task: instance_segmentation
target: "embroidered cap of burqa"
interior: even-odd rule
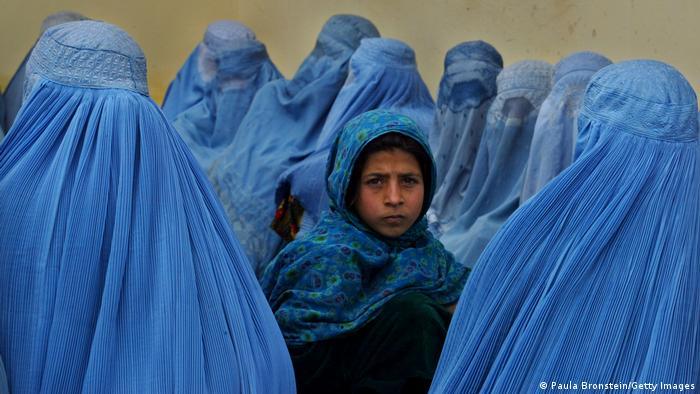
[[[609,59],[599,54],[591,52],[577,52],[566,57],[555,65],[552,90],[541,106],[535,126],[520,202],[524,202],[538,192],[547,183],[570,165],[573,159],[577,135],[576,127],[578,115],[586,86],[595,72],[611,63]]]
[[[145,58],[140,48],[123,30],[102,22],[84,21],[63,24],[47,30],[35,47],[27,64],[29,97],[0,150],[0,237],[0,346],[12,393],[99,392],[207,392],[286,393],[295,391],[293,371],[284,340],[247,260],[227,224],[225,216],[208,181],[188,149],[147,93]]]
[[[324,126],[314,153],[282,174],[278,182],[275,198],[277,204],[289,195],[294,196],[305,209],[300,229],[300,233],[310,230],[318,222],[322,212],[328,209],[329,200],[326,190],[325,168],[331,146],[346,123],[351,119],[369,110],[382,109],[406,116],[414,120],[428,137],[431,129],[435,105],[428,89],[418,72],[414,51],[406,44],[398,40],[383,38],[369,38],[363,40],[360,46],[351,58],[348,80],[335,101]]]
[[[485,250],[464,290],[452,321],[432,388],[433,393],[514,392],[538,392],[540,382],[575,382],[620,383],[639,382],[700,384],[700,286],[700,161],[698,143],[697,99],[691,86],[677,70],[658,61],[638,60],[609,65],[594,75],[586,91],[577,127],[598,137],[593,145],[588,145],[583,155],[515,213]]]
[[[173,124],[192,151],[205,172],[217,156],[230,145],[241,122],[258,90],[268,82],[282,77],[270,60],[264,45],[247,34],[234,34],[238,32],[250,31],[239,28],[240,24],[232,21],[221,21],[210,25],[205,36],[205,41],[194,51],[199,51],[200,57],[207,64],[203,73],[198,74],[204,82],[204,90],[198,101],[175,116]],[[189,96],[185,95],[183,81],[176,80],[170,99],[163,105],[173,111],[177,105],[187,105],[187,101],[200,92],[194,92]],[[185,97],[176,97],[175,91],[179,91]],[[184,68],[192,67],[188,62]],[[184,69],[182,75],[190,73]],[[196,82],[198,76],[193,76]]]
[[[523,61],[504,68],[497,78],[498,93],[487,114],[487,121],[468,186],[459,209],[460,214],[443,234],[441,238],[447,249],[453,252],[459,262],[472,267],[483,249],[503,223],[519,207],[519,200],[533,132],[539,108],[549,92],[552,72],[552,65],[539,61]]]
[[[235,232],[255,269],[271,260],[278,251],[281,239],[270,227],[276,206],[274,199],[277,178],[287,168],[309,155],[315,148],[319,134],[331,107],[347,76],[349,59],[363,38],[379,36],[378,31],[369,20],[353,15],[335,15],[326,22],[319,35],[314,49],[304,61],[292,80],[279,80],[268,83],[258,91],[229,148],[223,151],[211,166],[209,175],[222,202]]]
[[[433,130],[431,145],[435,153],[437,168],[437,182],[438,188],[427,216],[430,222],[445,225],[456,217],[472,171],[486,121],[487,112],[497,92],[496,79],[503,66],[503,61],[499,52],[488,43],[481,41],[468,41],[460,44],[449,50],[445,56],[444,71],[440,84]]]
[[[25,57],[3,92],[3,96],[5,103],[5,111],[3,127],[6,133],[9,130],[22,105],[25,80],[25,71],[27,61],[31,52],[31,49]],[[62,11],[50,15],[45,18],[41,25],[40,34],[44,32],[49,28],[60,24],[68,22],[88,19],[88,18],[76,12]]]

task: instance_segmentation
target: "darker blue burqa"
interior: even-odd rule
[[[459,208],[471,176],[489,108],[497,92],[496,79],[503,66],[503,61],[499,52],[488,43],[481,41],[469,41],[458,45],[448,51],[445,57],[444,72],[440,85],[431,143],[437,166],[437,191],[427,216],[432,227],[444,227],[449,225],[459,213]]]

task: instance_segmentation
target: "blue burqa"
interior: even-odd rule
[[[313,50],[300,67],[292,80],[279,80],[268,83],[258,91],[229,148],[223,151],[209,169],[210,178],[223,204],[229,219],[254,268],[258,270],[273,258],[279,248],[281,239],[270,227],[276,207],[274,196],[277,178],[287,168],[309,155],[315,148],[319,134],[331,107],[347,76],[350,56],[359,45],[362,38],[379,36],[376,28],[366,19],[352,15],[337,15],[330,18],[323,27]]]
[[[294,196],[305,209],[300,230],[300,235],[311,229],[318,221],[323,211],[328,210],[328,196],[326,192],[324,171],[331,145],[346,123],[356,116],[372,109],[385,109],[394,113],[406,115],[415,121],[427,136],[430,134],[435,104],[418,71],[414,52],[408,45],[395,39],[377,38],[364,39],[350,60],[350,74],[346,83],[335,101],[324,126],[314,153],[302,161],[291,167],[280,176],[274,200],[279,203],[289,195]]]
[[[221,21],[210,25],[205,36],[205,41],[195,49],[201,62],[207,63],[209,68],[198,73],[193,68],[192,61],[187,62],[172,85],[172,89],[163,107],[172,112],[189,104],[189,100],[197,100],[189,107],[184,109],[174,117],[173,125],[190,148],[197,160],[205,171],[210,167],[212,160],[231,144],[240,123],[247,111],[257,91],[268,82],[282,77],[270,60],[264,45],[258,41],[243,34],[237,36],[233,33],[248,31],[241,28],[234,21]],[[184,91],[188,81],[194,91],[188,92]],[[181,80],[186,75],[191,75],[192,81]],[[223,36],[218,40],[214,39]]]
[[[610,60],[603,56],[592,52],[577,52],[566,57],[555,65],[552,90],[541,106],[536,123],[530,150],[529,160],[526,168],[521,197],[521,202],[524,202],[535,194],[569,165],[573,159],[577,136],[576,125],[585,88],[593,74],[601,68],[611,64]]]
[[[444,71],[439,90],[431,144],[434,152],[437,166],[437,182],[438,188],[427,218],[433,225],[446,226],[456,217],[472,171],[485,124],[488,110],[497,92],[496,79],[503,66],[503,61],[499,52],[488,43],[481,41],[468,41],[460,44],[449,50],[445,56]]]
[[[31,50],[25,57],[3,92],[3,98],[5,102],[5,112],[2,127],[6,132],[9,130],[22,105],[25,80],[25,73],[26,65]],[[63,23],[88,19],[84,16],[74,12],[65,11],[52,14],[46,17],[42,23],[40,32],[42,33],[50,27]]]
[[[47,30],[34,49],[27,64],[29,96],[0,150],[0,311],[0,348],[12,393],[191,393],[195,392],[288,393],[295,391],[294,375],[284,340],[247,260],[228,225],[211,186],[187,148],[147,93],[145,58],[139,46],[123,31],[107,23],[84,21],[63,24]]]
[[[498,93],[488,112],[486,124],[470,180],[459,208],[459,215],[441,236],[441,240],[449,250],[455,254],[457,261],[472,267],[486,245],[503,223],[518,207],[525,167],[527,163],[531,140],[539,107],[549,92],[552,72],[552,67],[547,63],[536,61],[523,61],[507,67],[497,77]]]
[[[169,86],[164,98],[162,108],[168,119],[172,121],[181,113],[196,105],[205,97],[210,96],[221,87],[223,77],[217,73],[223,68],[229,76],[228,80],[237,78],[235,72],[247,79],[254,79],[258,81],[248,81],[247,87],[253,82],[261,84],[270,80],[282,77],[268,57],[264,47],[256,38],[254,32],[239,22],[231,20],[220,20],[210,24],[205,32],[203,39],[195,48],[189,56]]]
[[[617,389],[598,386],[597,391],[642,391],[631,384],[653,383],[660,392],[672,392],[659,383],[700,385],[700,251],[700,152],[698,148],[697,100],[691,86],[676,69],[659,62],[639,59],[607,66],[594,75],[586,90],[577,127],[598,137],[593,145],[588,145],[583,155],[514,214],[484,251],[464,290],[451,324],[431,390],[435,393],[540,392],[540,386],[555,390],[551,382],[568,383],[621,384]]]

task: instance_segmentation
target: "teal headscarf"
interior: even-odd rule
[[[455,262],[454,257],[428,231],[424,216],[435,189],[434,182],[426,182],[424,207],[420,217],[408,231],[398,238],[385,238],[371,230],[344,202],[356,160],[368,143],[387,133],[398,133],[416,140],[431,157],[430,181],[435,179],[435,167],[426,138],[414,121],[407,117],[382,110],[373,110],[358,116],[348,122],[333,144],[326,169],[330,209],[313,230],[286,246],[270,264],[263,275],[262,285],[288,344],[295,345],[332,338],[358,329],[375,317],[383,305],[397,295],[412,292],[424,293],[442,304],[450,304],[458,299],[469,272],[467,268]]]

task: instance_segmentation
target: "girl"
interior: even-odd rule
[[[383,110],[375,110],[363,114],[348,122],[331,147],[326,173],[330,207],[315,228],[285,247],[265,271],[262,284],[292,354],[299,392],[425,392],[429,386],[446,332],[450,312],[443,306],[453,304],[459,295],[469,272],[428,232],[424,216],[434,192],[435,167],[425,135],[410,118]]]

